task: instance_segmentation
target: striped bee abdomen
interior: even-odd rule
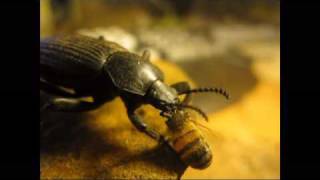
[[[186,164],[189,165],[194,168],[199,169],[203,169],[207,167],[211,164],[212,160],[212,155],[210,147],[199,132],[198,130],[194,129],[191,130],[179,136],[172,142],[172,146],[179,156],[182,161]]]

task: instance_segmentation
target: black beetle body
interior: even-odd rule
[[[67,111],[71,112],[92,110],[98,107],[104,103],[111,100],[117,96],[121,97],[127,108],[128,117],[137,128],[151,137],[159,141],[163,140],[162,136],[154,130],[149,128],[135,112],[138,107],[143,104],[150,104],[161,110],[161,115],[166,112],[169,112],[173,105],[189,107],[190,97],[191,93],[196,92],[206,92],[213,91],[225,95],[227,94],[220,89],[213,88],[199,89],[195,89],[191,90],[188,82],[180,82],[170,86],[166,85],[163,81],[164,80],[163,73],[149,61],[149,54],[146,50],[142,56],[131,53],[124,48],[117,44],[100,38],[98,39],[81,35],[66,36],[43,39],[40,43],[40,80],[41,90],[56,96],[53,100],[44,105],[41,109],[49,109],[57,111]],[[81,100],[84,97],[92,97],[94,101],[92,102]],[[182,94],[187,94],[181,103],[177,96]]]
[[[40,79],[41,89],[47,92],[55,95],[62,96],[62,98],[57,98],[53,101],[48,103],[46,108],[59,111],[82,111],[94,109],[117,96],[120,96],[124,101],[128,109],[128,114],[131,121],[135,124],[138,129],[143,131],[159,141],[159,137],[155,132],[151,132],[134,112],[137,107],[144,103],[150,103],[159,108],[164,109],[163,102],[172,103],[176,103],[177,99],[177,93],[175,89],[164,84],[162,71],[148,61],[148,53],[146,52],[143,57],[137,55],[129,52],[126,49],[115,43],[107,41],[102,38],[97,39],[80,35],[70,35],[72,36],[57,37],[41,40],[40,45]],[[94,102],[90,103],[79,99],[79,98],[89,96],[93,97]],[[66,88],[73,89],[74,93],[67,92]]]

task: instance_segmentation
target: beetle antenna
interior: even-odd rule
[[[224,96],[227,99],[231,98],[230,97],[226,90],[222,88],[215,88],[208,87],[204,88],[199,88],[187,90],[181,93],[183,94],[198,93],[208,92],[212,92],[217,93]]]

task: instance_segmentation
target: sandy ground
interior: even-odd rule
[[[212,133],[207,133],[207,139],[213,147],[215,160],[212,166],[202,171],[197,171],[193,169],[188,169],[183,177],[187,179],[192,178],[279,178],[280,168],[280,109],[279,107],[280,89],[278,84],[263,83],[259,83],[252,92],[245,96],[243,100],[219,112],[210,115],[211,120],[207,125],[212,129]]]
[[[45,121],[41,130],[41,161],[40,165],[42,178],[104,178],[108,179],[112,178],[129,179],[176,179],[182,175],[186,168],[175,153],[160,146],[152,139],[137,130],[130,122],[127,116],[125,107],[119,97],[111,102],[107,103],[98,109],[87,113],[63,113],[47,112],[42,115],[43,120]],[[141,110],[146,123],[166,136],[166,126],[163,118],[159,116],[159,111],[149,105],[145,105]],[[166,82],[170,84],[183,80],[190,81],[186,74],[178,67],[174,64],[158,60],[156,63],[166,74]]]
[[[200,171],[189,168],[186,172],[183,177],[187,179],[194,178],[206,178],[204,179],[227,178],[238,179],[257,178],[280,179],[280,63],[279,44],[275,41],[273,44],[265,43],[253,43],[241,46],[244,52],[249,56],[255,60],[252,65],[251,68],[257,78],[257,84],[238,101],[227,107],[215,113],[210,114],[211,121],[207,125],[212,131],[212,133],[206,133],[208,140],[213,147],[215,162],[207,169]]]
[[[125,109],[120,99],[116,99],[113,103],[107,103],[104,107],[90,113],[80,125],[75,124],[63,125],[52,131],[45,139],[49,141],[43,145],[45,149],[41,155],[41,167],[42,177],[66,177],[70,178],[85,177],[144,177],[145,169],[149,171],[149,177],[163,177],[172,178],[177,177],[176,171],[181,171],[178,166],[173,165],[169,172],[167,162],[156,160],[156,156],[163,156],[163,152],[153,151],[157,144],[134,129],[125,115]],[[279,178],[280,116],[280,91],[279,82],[261,77],[256,86],[239,101],[218,112],[209,114],[210,120],[206,125],[211,131],[203,130],[209,144],[213,147],[214,163],[207,169],[200,171],[188,168],[182,178],[188,179],[193,178]],[[158,61],[157,64],[166,72],[167,82],[172,83],[182,80],[186,80],[189,78],[175,66],[171,64]],[[147,113],[147,119],[153,119],[150,124],[164,132],[164,124],[160,121],[152,121],[158,118],[155,110],[148,106],[144,108]],[[56,134],[65,134],[60,137]],[[173,164],[178,161],[172,160]],[[149,168],[141,168],[145,166]]]

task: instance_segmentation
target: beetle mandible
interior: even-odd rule
[[[148,127],[140,116],[136,113],[136,109],[143,104],[150,104],[161,111],[160,115],[165,116],[165,112],[171,112],[172,108],[177,107],[183,107],[192,109],[197,111],[204,115],[201,110],[189,104],[191,97],[191,93],[200,92],[213,92],[221,94],[228,98],[228,94],[222,88],[205,88],[191,89],[188,82],[180,82],[170,85],[164,84],[164,76],[161,70],[149,61],[150,52],[146,51],[140,56],[130,52],[121,46],[113,42],[107,41],[103,37],[95,38],[82,35],[68,35],[62,36],[52,37],[40,40],[40,89],[55,96],[52,100],[46,103],[40,110],[47,109],[55,111],[74,112],[86,111],[95,109],[118,96],[122,99],[127,109],[127,113],[130,120],[137,129],[158,141],[162,141],[163,137],[155,130]],[[82,100],[83,97],[93,97],[93,102]],[[179,95],[186,95],[183,100],[178,99]]]

